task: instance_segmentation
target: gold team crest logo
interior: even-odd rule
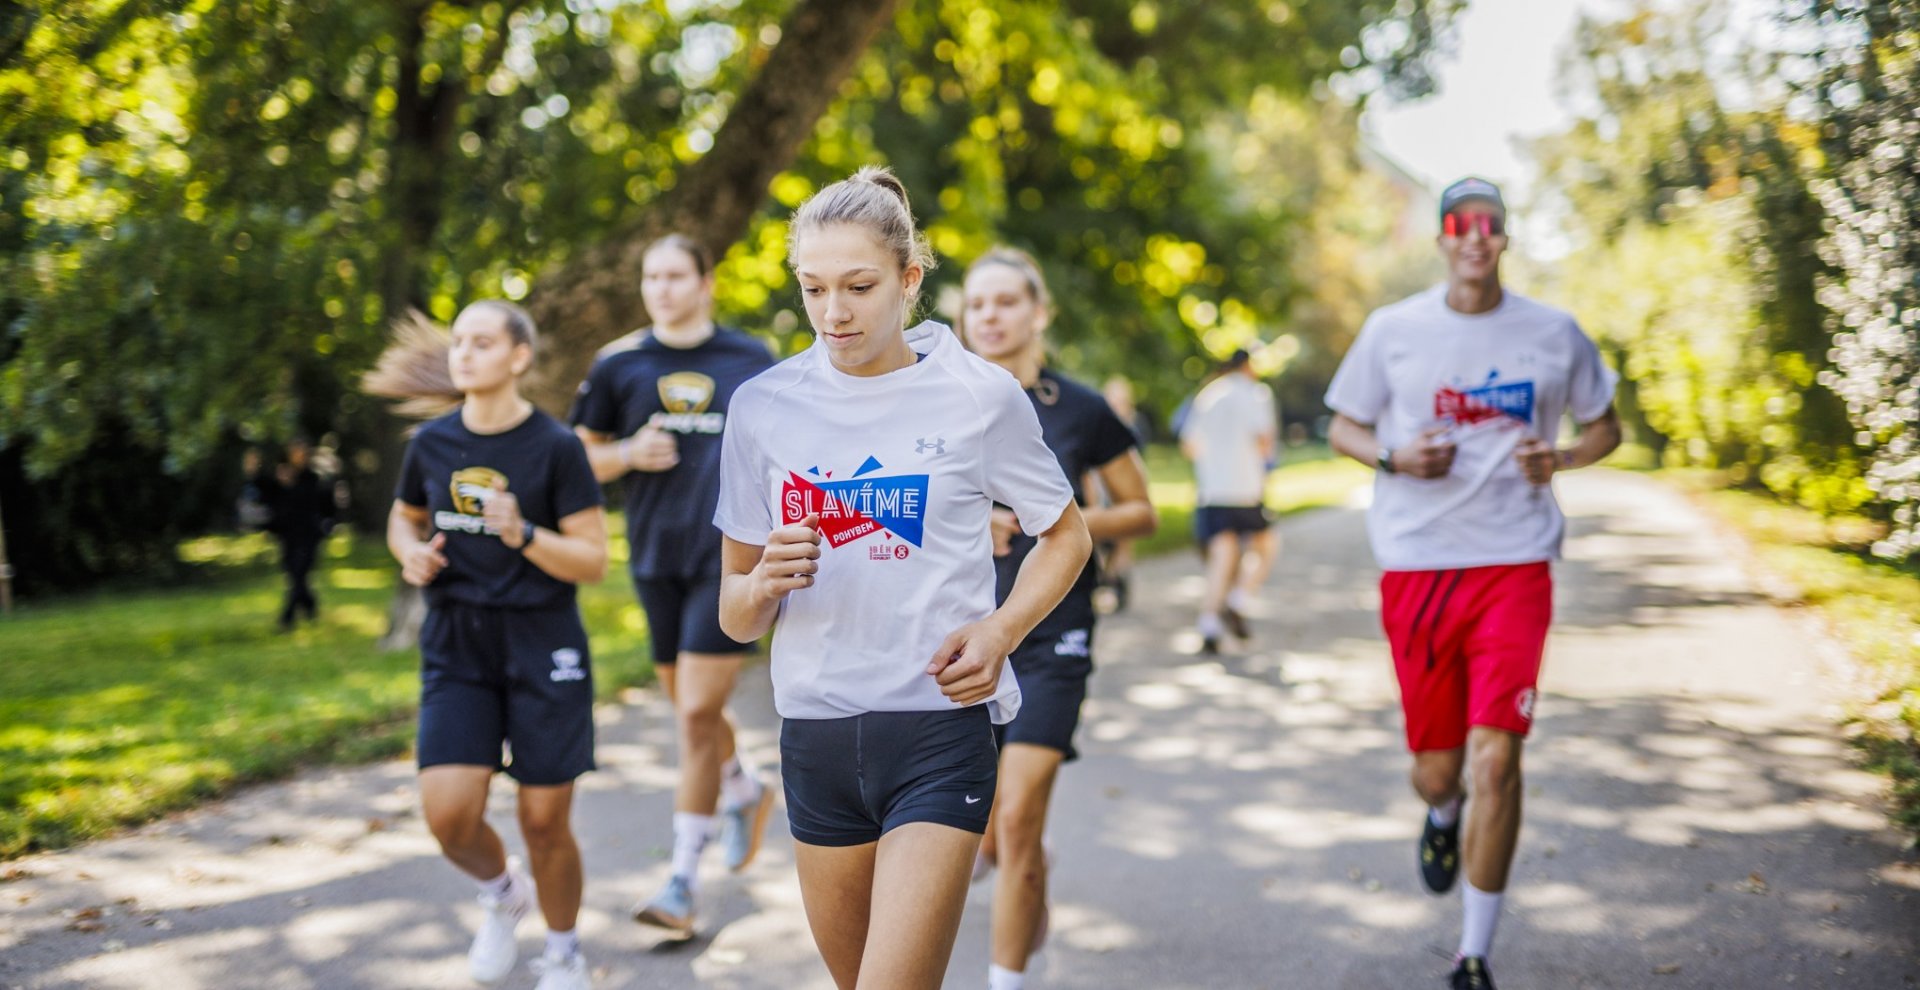
[[[487,500],[492,496],[497,483],[504,484],[506,479],[503,474],[493,469],[484,467],[466,467],[452,473],[450,485],[454,506],[459,513],[470,516],[478,516],[484,513]]]
[[[658,391],[666,412],[674,414],[696,414],[705,412],[715,393],[715,385],[713,379],[706,375],[695,372],[683,371],[662,376],[658,381]]]

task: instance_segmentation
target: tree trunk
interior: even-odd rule
[[[423,84],[426,6],[418,6],[402,12],[398,40],[400,54],[394,118],[395,133],[390,145],[391,184],[386,193],[396,224],[383,259],[383,308],[389,322],[420,304],[420,267],[436,236],[446,192],[439,184],[450,154],[467,76],[456,71],[445,72],[434,84]],[[365,501],[355,498],[358,520],[371,531],[386,521],[387,494],[393,490],[404,446],[405,420],[388,415],[392,428],[380,433],[389,439],[380,447],[379,469],[361,487]],[[398,580],[389,611],[387,631],[377,643],[381,650],[405,650],[415,645],[427,610],[421,589]],[[505,50],[506,21],[517,4],[509,3],[501,13],[494,41],[477,71],[490,73]]]
[[[699,239],[718,255],[744,235],[773,178],[790,165],[866,49],[891,18],[897,0],[801,0],[783,23],[780,40],[730,111],[709,152],[680,171],[675,187],[662,195],[639,222],[588,248],[539,278],[527,306],[542,331],[542,348],[530,396],[550,413],[561,415],[602,344],[644,323],[645,311],[639,290],[642,256],[647,244],[671,231]]]

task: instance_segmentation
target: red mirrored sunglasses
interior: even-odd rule
[[[1463,237],[1470,231],[1478,229],[1484,239],[1504,235],[1504,218],[1496,214],[1484,213],[1451,212],[1443,216],[1443,231],[1447,237]]]

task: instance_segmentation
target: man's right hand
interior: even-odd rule
[[[424,587],[431,583],[449,562],[442,552],[446,538],[445,533],[436,533],[431,540],[414,544],[407,552],[404,559],[402,576],[406,582],[418,587]]]
[[[1448,438],[1452,428],[1448,426],[1436,426],[1423,431],[1415,441],[1392,451],[1392,460],[1396,473],[1422,479],[1436,479],[1449,474],[1458,446]]]
[[[657,472],[669,470],[679,463],[676,440],[672,434],[653,426],[645,426],[621,443],[623,458],[629,468],[640,471]]]
[[[811,587],[819,567],[821,537],[818,514],[809,514],[798,523],[775,530],[769,535],[753,574],[756,595],[764,600],[779,601],[792,591]]]

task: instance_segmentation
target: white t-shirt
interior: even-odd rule
[[[1258,506],[1263,504],[1268,470],[1267,455],[1261,450],[1261,440],[1277,434],[1277,422],[1271,389],[1237,371],[1223,374],[1197,393],[1182,429],[1181,440],[1193,449],[1197,504],[1204,506]]]
[[[771,666],[777,711],[786,718],[837,718],[873,711],[936,711],[956,708],[925,669],[947,634],[989,615],[996,607],[990,519],[995,500],[1012,508],[1029,536],[1049,529],[1074,498],[1026,395],[1011,374],[965,350],[947,326],[927,321],[907,331],[908,346],[925,358],[906,368],[871,378],[848,375],[833,366],[825,348],[815,345],[741,385],[732,398],[729,429],[724,436],[716,525],[735,542],[764,546],[771,531],[818,511],[821,517],[822,551],[815,584],[787,595],[776,623]],[[1019,687],[1008,663],[990,702],[995,723],[1009,721],[1020,707]]]
[[[1602,417],[1610,406],[1617,378],[1570,314],[1507,291],[1498,306],[1485,314],[1465,315],[1446,306],[1444,284],[1373,312],[1336,373],[1325,398],[1332,410],[1374,428],[1383,446],[1402,448],[1427,428],[1449,425],[1458,450],[1449,475],[1429,480],[1382,472],[1377,475],[1368,523],[1374,556],[1385,570],[1428,570],[1536,562],[1559,557],[1565,522],[1550,487],[1528,483],[1512,454],[1528,436],[1556,442],[1564,413],[1585,424]]]

